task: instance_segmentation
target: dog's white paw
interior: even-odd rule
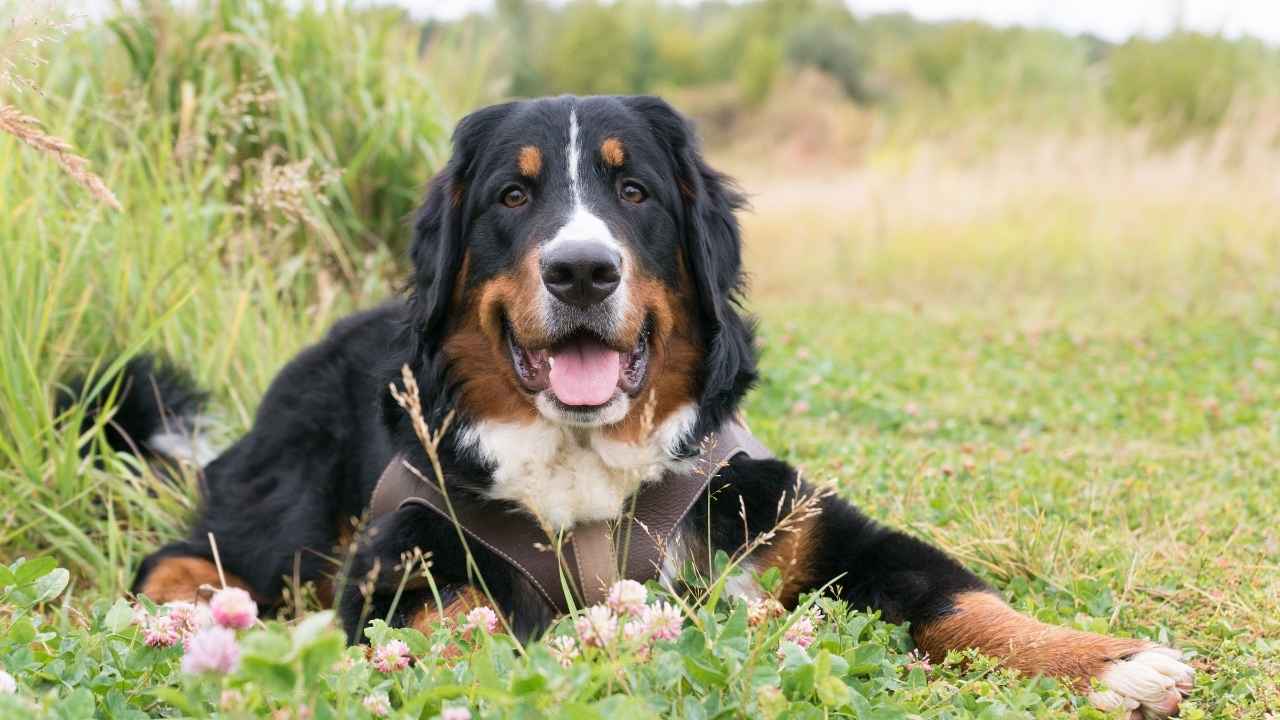
[[[1127,710],[1133,720],[1158,720],[1175,715],[1184,696],[1190,693],[1194,678],[1194,669],[1182,661],[1182,655],[1179,651],[1163,647],[1151,647],[1123,660],[1112,663],[1099,677],[1101,687],[1088,696],[1093,705],[1104,710]]]

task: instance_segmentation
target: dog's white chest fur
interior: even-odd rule
[[[567,529],[578,523],[617,518],[625,509],[624,504],[643,483],[660,478],[663,472],[677,464],[672,456],[681,439],[690,431],[695,418],[695,410],[690,405],[679,409],[655,427],[647,441],[633,445],[606,438],[601,430],[558,425],[541,418],[528,423],[479,422],[467,428],[462,437],[493,469],[489,497],[518,502],[554,530]]]

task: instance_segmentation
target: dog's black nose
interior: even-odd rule
[[[541,274],[543,283],[552,295],[565,303],[583,308],[599,303],[611,295],[619,286],[621,279],[621,256],[618,251],[599,241],[585,241],[575,240],[556,243],[551,249],[544,252],[541,261]]]

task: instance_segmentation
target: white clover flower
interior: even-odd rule
[[[182,671],[191,674],[228,674],[233,672],[239,667],[240,657],[240,650],[233,631],[223,627],[209,627],[198,632],[191,638],[181,663]]]
[[[575,622],[575,627],[584,645],[598,647],[603,647],[611,643],[618,634],[618,618],[609,607],[602,605],[596,605],[585,609]]]
[[[643,614],[642,619],[646,626],[649,636],[655,640],[673,640],[679,637],[683,626],[684,617],[679,608],[666,602],[660,602],[646,608]]]
[[[499,624],[499,619],[494,610],[486,606],[482,606],[474,609],[467,613],[466,618],[467,625],[472,628],[478,629],[486,633],[491,634],[497,631]]]
[[[410,661],[410,650],[404,642],[399,640],[392,640],[374,649],[372,664],[379,672],[390,673],[402,670],[407,667]]]
[[[230,629],[245,629],[253,625],[258,615],[258,607],[247,591],[240,588],[226,587],[217,591],[213,596],[210,602],[210,609],[213,619],[217,624]]]
[[[384,693],[378,693],[364,698],[362,702],[363,707],[374,717],[385,717],[391,712],[391,708],[388,696]]]
[[[807,648],[814,642],[816,635],[816,629],[812,618],[806,615],[797,620],[785,631],[783,639],[793,643],[803,648]]]
[[[648,597],[648,591],[641,583],[627,579],[614,583],[607,596],[606,604],[619,615],[627,615],[638,616],[644,611]]]
[[[183,639],[181,631],[177,623],[170,616],[150,616],[146,619],[143,629],[143,640],[147,646],[160,648],[173,646]]]
[[[562,667],[567,668],[571,666],[573,662],[580,654],[577,642],[572,636],[559,636],[548,641],[548,647],[553,657],[559,662]]]

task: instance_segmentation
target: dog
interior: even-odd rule
[[[690,122],[658,97],[560,97],[503,103],[471,113],[455,129],[450,160],[432,181],[413,223],[412,274],[403,298],[345,319],[280,370],[261,403],[251,430],[201,469],[201,505],[188,536],[145,557],[132,590],[157,602],[198,600],[202,586],[219,584],[212,537],[228,584],[245,588],[267,611],[297,582],[313,584],[323,602],[335,603],[352,642],[361,642],[365,618],[389,616],[396,626],[421,626],[469,607],[483,593],[521,637],[537,636],[563,611],[519,562],[474,532],[469,538],[429,503],[401,502],[367,518],[380,478],[397,468],[442,469],[443,491],[501,525],[526,523],[556,538],[620,520],[639,494],[664,501],[668,478],[692,478],[691,467],[710,454],[705,441],[738,426],[739,405],[758,377],[754,324],[740,307],[743,279],[738,213],[746,203],[736,184],[705,162]],[[717,550],[739,558],[744,569],[727,587],[736,596],[761,597],[753,575],[775,567],[783,573],[774,597],[790,608],[807,592],[825,587],[854,608],[877,611],[890,622],[907,623],[919,649],[938,662],[951,650],[976,649],[1025,674],[1061,677],[1101,705],[1159,718],[1175,714],[1194,677],[1178,652],[1146,641],[1093,634],[1041,623],[1010,608],[993,588],[936,547],[874,522],[839,496],[809,486],[787,462],[762,453],[732,452],[693,486],[693,499],[660,542],[660,578],[674,581],[684,565],[706,567]],[[153,455],[177,457],[196,424],[196,390],[180,372],[143,359],[127,366],[114,425]],[[435,587],[404,582],[406,552],[428,557]],[[343,574],[334,559],[349,542],[352,548]],[[419,423],[400,405],[418,405]]]

